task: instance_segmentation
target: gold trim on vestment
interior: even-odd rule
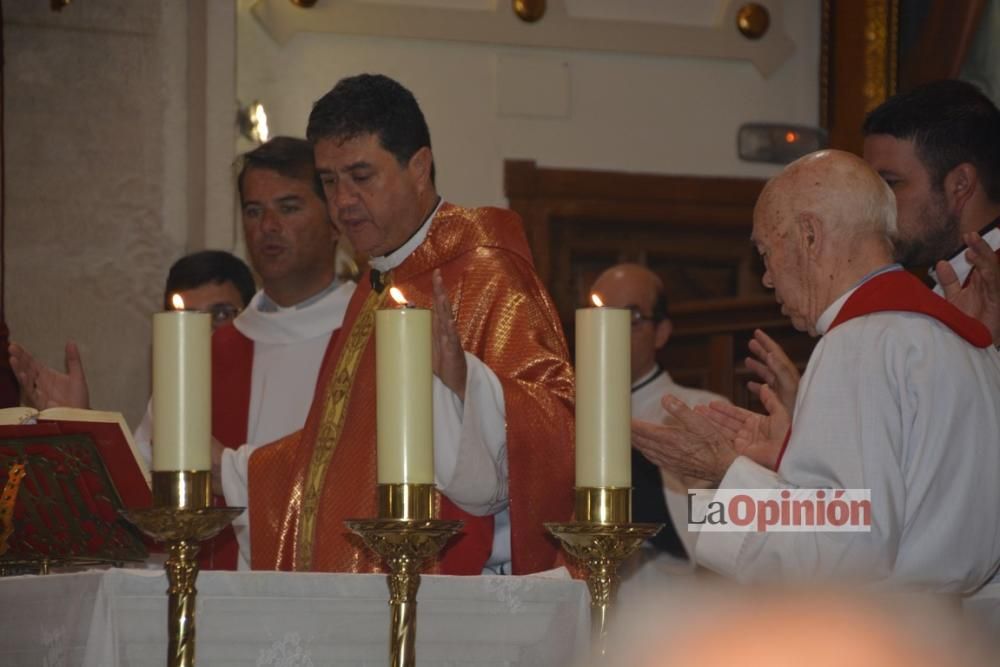
[[[295,560],[295,571],[310,571],[312,566],[317,508],[329,464],[343,430],[348,405],[361,358],[374,329],[375,311],[383,305],[388,296],[388,288],[379,293],[373,290],[367,296],[337,363],[330,389],[326,396],[318,434],[305,477]],[[385,285],[390,284],[391,278],[387,274]]]

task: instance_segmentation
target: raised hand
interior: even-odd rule
[[[45,365],[33,357],[28,350],[14,342],[9,345],[10,364],[22,389],[22,393],[27,404],[39,410],[60,406],[80,408],[89,408],[89,392],[78,347],[74,342],[68,340],[65,350],[65,372],[61,373]]]
[[[746,358],[746,366],[760,378],[764,384],[752,381],[748,383],[748,388],[763,401],[761,390],[765,385],[771,388],[784,407],[790,417],[793,413],[800,376],[797,368],[778,343],[758,328],[748,345],[752,356]]]
[[[672,396],[666,395],[662,400],[663,406],[673,419],[671,424],[663,425],[632,420],[632,444],[652,462],[677,477],[687,486],[696,486],[695,480],[706,482],[713,486],[717,485],[738,455],[732,441],[724,436],[710,420],[694,412],[682,402]]]
[[[719,401],[703,406],[696,407],[695,412],[711,421],[723,436],[731,441],[735,450],[740,454],[772,470],[776,470],[778,458],[791,423],[791,417],[771,388],[764,384],[759,395],[768,414],[763,415]]]
[[[974,267],[966,286],[961,285],[952,266],[946,261],[939,261],[935,268],[946,299],[966,314],[981,321],[991,332],[994,345],[1000,345],[1000,260],[987,243],[975,232],[963,234],[963,242],[967,245],[966,258]]]
[[[432,369],[445,385],[464,401],[467,373],[467,366],[463,348],[456,327],[451,306],[446,293],[440,271],[435,269],[432,279],[434,294],[434,304],[432,312]]]

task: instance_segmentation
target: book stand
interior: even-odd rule
[[[138,531],[119,516],[124,505],[93,440],[86,434],[33,436],[0,438],[0,576],[33,573],[46,574],[52,567],[89,566],[103,564],[121,565],[126,561],[144,561],[148,554]]]

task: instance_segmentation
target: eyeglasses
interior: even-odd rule
[[[210,315],[212,326],[214,329],[231,321],[243,310],[229,303],[215,303],[204,309],[184,309],[196,312],[206,313]]]
[[[641,325],[645,321],[655,322],[655,317],[645,315],[636,307],[630,307],[630,316],[631,326],[635,328]]]
[[[235,318],[241,311],[241,309],[228,303],[217,303],[211,305],[208,309],[201,311],[210,314],[213,325],[216,326],[227,323]]]

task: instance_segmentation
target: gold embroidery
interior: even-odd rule
[[[14,463],[8,471],[8,479],[0,497],[0,556],[8,550],[7,540],[13,532],[13,517],[15,504],[21,480],[26,473],[24,464]]]
[[[896,37],[898,33],[898,0],[867,0],[865,7],[865,26],[864,30],[865,48],[865,56],[863,93],[865,102],[865,113],[870,112],[896,92],[897,50]]]
[[[314,546],[317,507],[329,464],[343,429],[347,408],[362,354],[374,330],[375,311],[383,305],[388,295],[387,289],[380,293],[373,291],[367,296],[338,361],[330,388],[324,403],[320,427],[307,471],[301,508],[298,544],[295,555],[295,569],[299,571],[311,570]],[[386,285],[391,281],[391,276],[387,276]]]

